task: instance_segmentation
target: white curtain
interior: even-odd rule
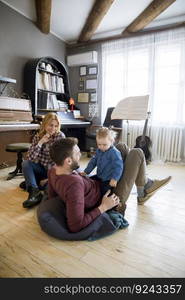
[[[170,138],[167,143],[169,148],[169,140],[172,140],[171,135],[171,128],[181,129],[178,142],[178,156],[176,153],[173,158],[166,153],[161,154],[155,145],[152,149],[154,159],[160,159],[174,161],[180,161],[184,154],[184,147],[183,130],[185,126],[185,28],[179,28],[158,33],[119,40],[102,44],[102,67],[103,73],[102,92],[103,106],[102,118],[104,118],[104,113],[109,106],[115,106],[122,99],[129,96],[135,96],[149,94],[149,111],[151,111],[150,126],[150,133],[153,139],[153,145],[159,142],[161,133],[161,128],[167,128],[166,135]]]

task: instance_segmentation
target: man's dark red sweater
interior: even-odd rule
[[[56,197],[57,195],[65,202],[66,208],[66,214],[68,227],[71,232],[77,232],[79,231],[88,225],[96,218],[101,214],[100,210],[97,207],[100,203],[101,198],[99,182],[91,179],[87,177],[83,177],[74,171],[71,175],[56,175],[56,170],[53,166],[48,172],[48,190],[49,198]]]

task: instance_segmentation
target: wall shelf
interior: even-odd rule
[[[50,90],[43,89],[39,89],[37,90],[43,92],[47,93],[58,94],[62,94],[61,92],[57,92]],[[62,93],[64,94],[66,93]]]
[[[51,74],[61,77],[63,77],[63,75],[59,73],[46,70],[47,69],[41,68],[39,66],[38,70],[41,71]]]

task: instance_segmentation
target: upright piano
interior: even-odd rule
[[[33,124],[32,114],[30,100],[0,96],[0,169],[7,165],[11,165],[15,164],[16,158],[16,154],[7,152],[5,150],[7,144],[14,143],[27,142],[31,142],[32,137],[39,128],[41,126],[38,124]]]
[[[60,111],[56,112],[59,117],[61,121],[61,131],[63,131],[67,137],[74,137],[78,138],[79,143],[78,144],[80,148],[82,151],[86,151],[86,128],[91,125],[91,122],[86,120],[83,118],[76,118],[74,113],[75,112],[67,110],[69,111]],[[44,115],[45,114],[41,115],[43,117]]]
[[[33,123],[31,103],[30,100],[26,99],[6,97],[0,96],[0,160],[0,167],[3,167],[5,165],[11,165],[15,163],[16,156],[12,153],[5,152],[6,145],[11,143],[26,142],[31,142],[33,136],[40,127],[40,125]],[[76,119],[73,112],[69,111],[63,112],[59,111],[57,113],[61,120],[61,129],[65,134],[66,136],[70,136],[77,137],[79,141],[79,146],[82,151],[86,151],[86,127],[92,123],[83,119]]]
[[[57,112],[57,113],[61,120],[61,129],[65,134],[67,137],[72,136],[78,138],[78,144],[80,148],[81,151],[85,151],[87,150],[86,143],[86,129],[89,125],[90,127],[91,122],[83,119],[79,119],[75,118],[74,113],[75,112],[69,111],[65,112]]]

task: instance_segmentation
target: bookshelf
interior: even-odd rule
[[[51,57],[41,57],[43,58],[33,59],[28,61],[25,66],[24,73],[24,91],[28,96],[31,99],[33,115],[45,114],[50,111],[65,111],[68,107],[68,101],[70,97],[69,86],[68,74],[64,64],[55,59]]]

